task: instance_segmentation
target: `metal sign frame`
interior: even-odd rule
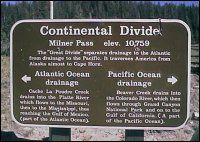
[[[11,102],[11,114],[14,121],[18,124],[24,126],[42,126],[47,127],[66,128],[71,128],[75,127],[86,128],[112,128],[129,129],[134,130],[132,129],[139,130],[145,130],[149,129],[154,130],[170,130],[179,129],[183,127],[186,123],[189,117],[190,107],[189,109],[190,99],[190,77],[191,57],[191,32],[189,26],[184,22],[180,20],[176,19],[42,19],[40,20],[21,20],[15,23],[12,27],[10,33],[10,78],[10,82]],[[13,100],[13,32],[16,26],[22,23],[26,23],[27,22],[153,22],[157,23],[162,22],[170,23],[172,22],[176,22],[183,25],[186,29],[188,33],[188,61],[187,66],[188,64],[187,86],[187,116],[185,122],[181,125],[177,127],[124,127],[100,126],[81,126],[61,125],[47,125],[27,124],[23,124],[19,122],[15,119],[13,111],[14,111]]]

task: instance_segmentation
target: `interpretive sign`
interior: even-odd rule
[[[179,20],[139,19],[130,20],[126,19],[87,19],[57,20],[25,20],[19,21],[11,28],[11,100],[13,120],[22,125],[35,125],[55,127],[72,127],[76,126],[91,127],[105,127],[133,129],[176,129],[184,126],[189,116],[190,64],[190,53],[191,35],[189,27],[183,22]]]

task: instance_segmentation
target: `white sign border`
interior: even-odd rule
[[[66,128],[78,128],[76,127],[83,128],[104,128],[119,129],[123,129],[142,130],[171,130],[180,129],[185,126],[189,118],[190,108],[190,86],[191,76],[190,78],[191,70],[191,32],[189,27],[184,21],[177,19],[30,19],[26,20],[21,20],[16,22],[12,27],[10,33],[10,83],[11,103],[11,114],[12,118],[18,125],[25,126],[43,127],[47,127]],[[158,22],[164,23],[162,22],[170,23],[175,22],[183,25],[186,29],[188,33],[188,65],[187,88],[188,86],[187,91],[187,116],[185,122],[181,125],[177,127],[122,127],[104,126],[82,126],[62,125],[48,125],[28,124],[23,124],[19,122],[15,119],[13,111],[14,111],[13,104],[13,57],[13,44],[12,46],[13,40],[13,32],[16,26],[22,23],[26,23],[28,22],[75,22],[151,22],[160,23]]]

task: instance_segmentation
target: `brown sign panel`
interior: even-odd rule
[[[76,20],[25,20],[17,22],[11,29],[11,73],[12,111],[13,119],[18,123],[22,125],[61,127],[72,127],[76,126],[91,127],[107,127],[133,129],[176,129],[182,127],[187,121],[189,112],[190,54],[191,34],[188,26],[183,22],[179,20],[166,20],[162,19],[160,23],[158,19],[137,19],[133,20],[123,19],[101,19],[80,19]]]

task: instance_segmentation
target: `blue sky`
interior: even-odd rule
[[[184,4],[190,6],[192,5],[199,6],[199,1],[151,1],[154,3],[161,3],[159,4],[163,5],[167,3],[171,3],[179,5],[180,4]],[[18,1],[0,1],[2,2],[11,3],[9,4],[14,4]]]
[[[155,3],[161,3],[159,4],[163,5],[167,3],[171,3],[179,5],[180,4],[184,4],[189,6],[192,5],[199,6],[199,1],[151,1]]]

